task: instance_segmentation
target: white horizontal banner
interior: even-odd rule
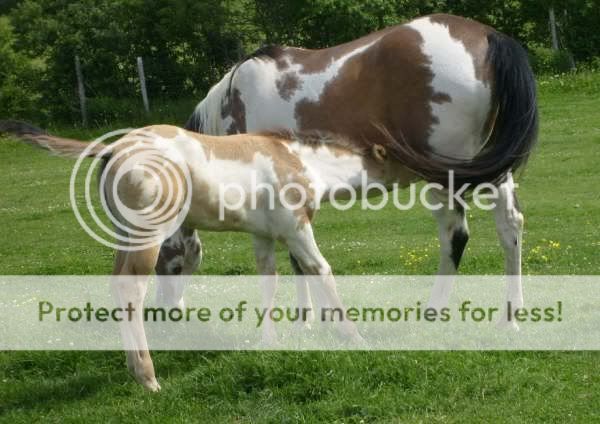
[[[158,304],[155,297],[157,278],[151,277],[143,309],[136,301],[136,291],[128,289],[144,285],[132,277],[123,278],[117,283],[108,276],[0,276],[0,350],[116,350],[127,346],[126,338],[120,338],[124,326],[131,325],[136,316],[141,318],[151,350],[520,350],[600,350],[600,276],[523,276],[524,302],[522,308],[506,301],[505,277],[501,276],[461,276],[455,278],[449,302],[429,309],[428,302],[435,276],[336,276],[337,291],[344,305],[334,307],[318,301],[319,280],[308,280],[314,306],[308,307],[306,302],[298,303],[295,276],[280,276],[274,304],[265,306],[261,289],[271,283],[256,276],[185,276],[161,282],[163,293],[184,284],[184,302],[172,307]],[[339,330],[346,323],[353,323],[361,337],[354,339],[342,336]],[[119,303],[111,293],[117,286],[122,288]]]

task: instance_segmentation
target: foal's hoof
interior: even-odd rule
[[[293,331],[300,334],[308,332],[312,330],[312,321],[296,321],[293,325]]]
[[[339,337],[341,337],[342,341],[347,344],[351,348],[359,350],[368,349],[369,346],[365,339],[357,331],[350,333],[339,333]]]
[[[279,345],[279,341],[277,333],[274,329],[269,329],[271,330],[266,330],[262,333],[260,342],[259,342],[257,347],[261,349],[265,349],[267,350],[275,348]]]
[[[130,372],[134,379],[141,385],[146,389],[152,392],[157,392],[161,390],[161,387],[154,375],[154,372],[152,375],[148,375],[143,371],[136,372],[135,367],[133,366],[128,366]]]
[[[348,339],[348,343],[353,347],[360,349],[368,349],[369,347],[368,343],[367,342],[360,334],[356,333],[356,334],[352,336]]]
[[[156,378],[148,379],[140,379],[136,378],[136,381],[141,384],[144,388],[152,392],[158,392],[162,389],[158,382]]]

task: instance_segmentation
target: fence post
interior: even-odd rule
[[[549,11],[549,21],[552,39],[552,46],[553,50],[558,51],[559,49],[558,39],[556,25],[556,20],[555,16],[554,9],[551,5]]]
[[[148,96],[147,94],[146,81],[145,77],[142,57],[137,57],[137,65],[140,83],[143,102],[146,113],[150,112]]]
[[[75,57],[75,67],[77,79],[78,91],[79,96],[81,113],[82,117],[82,123],[84,127],[87,127],[88,123],[87,115],[85,90],[82,71],[81,70],[80,60],[78,54]]]

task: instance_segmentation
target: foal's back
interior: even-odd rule
[[[137,151],[154,150],[166,159],[163,164],[165,168],[173,165],[177,172],[158,172],[159,178],[153,176],[154,170],[141,165],[137,171],[119,181],[117,189],[121,201],[129,207],[136,209],[151,208],[158,210],[164,207],[170,210],[179,210],[186,215],[184,222],[187,227],[215,231],[242,231],[278,238],[301,223],[311,219],[314,193],[311,187],[312,180],[306,175],[306,166],[297,150],[290,147],[290,139],[276,134],[245,134],[217,137],[194,133],[174,126],[156,125],[133,131],[121,140],[131,140],[120,144],[113,154],[126,153],[120,161],[125,165],[126,159]],[[120,165],[108,167],[107,182],[112,185],[120,171]],[[298,190],[303,191],[307,195],[298,204]],[[184,201],[189,193],[191,198],[189,206],[184,209]],[[293,186],[292,190],[281,191],[285,186]],[[290,210],[285,204],[298,206]],[[182,177],[189,176],[189,183]]]

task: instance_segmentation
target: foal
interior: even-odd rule
[[[133,226],[130,234],[144,237],[145,225],[131,218],[123,209],[142,211],[146,216],[167,209],[158,228],[165,233],[154,244],[141,248],[118,250],[114,266],[113,293],[121,307],[131,303],[135,311],[130,322],[121,327],[129,369],[140,384],[153,391],[159,390],[148,348],[143,325],[143,302],[147,287],[147,276],[151,274],[158,260],[160,243],[168,235],[168,229],[177,218],[187,228],[214,231],[239,231],[252,233],[258,273],[264,276],[262,299],[263,307],[272,309],[276,287],[275,240],[282,242],[289,249],[296,274],[319,276],[315,290],[320,306],[345,309],[338,295],[330,266],[317,247],[311,224],[320,201],[343,197],[367,183],[379,183],[386,187],[399,182],[406,185],[410,174],[394,160],[387,158],[385,148],[379,144],[361,150],[342,139],[316,135],[266,134],[245,134],[219,137],[203,135],[167,125],[158,125],[135,130],[111,145],[98,144],[90,150],[88,143],[29,132],[20,136],[57,153],[72,155],[87,150],[88,157],[103,157],[104,165],[100,178],[107,209],[121,222]],[[160,166],[170,171],[156,174],[151,166],[136,162],[132,168],[126,166],[136,153],[157,150],[164,163]],[[342,319],[338,324],[339,333],[354,342],[362,341],[353,321]],[[276,338],[273,321],[266,320],[263,329],[263,342],[272,343]],[[313,309],[308,296],[299,299],[299,307]],[[133,284],[130,279],[120,281],[118,276],[139,276]]]

